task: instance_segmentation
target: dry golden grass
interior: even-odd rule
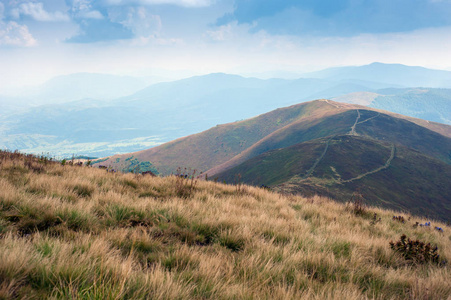
[[[404,214],[407,223],[391,220],[395,212],[370,207],[361,215],[354,214],[352,205],[343,205],[321,197],[306,198],[282,195],[250,186],[237,187],[210,182],[200,181],[187,193],[180,193],[180,179],[174,176],[165,178],[114,173],[93,168],[65,166],[2,152],[0,156],[0,298],[55,299],[312,299],[444,299],[451,297],[451,272],[449,264],[445,266],[431,264],[413,265],[389,248],[389,240],[398,240],[401,234],[436,244],[443,259],[451,260],[451,241],[450,228],[433,220],[431,228],[411,226],[416,222],[427,221]],[[372,223],[374,212],[381,221]],[[444,233],[436,231],[433,226],[443,227]]]

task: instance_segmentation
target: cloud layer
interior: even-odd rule
[[[112,5],[132,5],[130,4],[139,5],[175,5],[187,7],[200,7],[207,6],[211,4],[211,0],[106,0],[106,3]]]
[[[263,30],[275,34],[337,36],[349,36],[364,33],[406,32],[423,28],[447,26],[451,25],[451,1],[443,0],[353,0],[305,0],[301,1],[295,0],[267,0],[263,1],[257,0],[235,0],[233,12],[229,13],[218,19],[217,24],[222,25],[235,21],[254,25],[254,31]]]
[[[32,18],[37,21],[50,22],[68,21],[70,20],[68,15],[64,13],[58,11],[51,13],[47,12],[44,8],[43,3],[25,2],[27,3],[21,3],[18,7],[11,10],[11,14],[15,19],[19,19],[22,16],[28,16]]]
[[[17,30],[12,28],[19,28],[23,31],[31,25],[35,26],[43,22],[69,22],[78,26],[77,32],[65,41],[71,43],[91,43],[118,40],[160,38],[158,35],[162,27],[162,20],[159,14],[152,12],[157,7],[177,7],[188,10],[197,9],[210,6],[212,0],[93,0],[16,0],[18,1],[0,2],[0,17],[8,22],[2,24],[2,31],[4,39]],[[15,36],[11,36],[11,40],[15,40]],[[18,45],[25,45],[20,43],[14,43]],[[36,25],[30,22],[37,22]],[[6,29],[6,24],[10,25]],[[178,20],[169,20],[173,22]]]

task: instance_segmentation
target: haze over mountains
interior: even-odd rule
[[[450,86],[450,72],[398,65],[389,65],[376,63],[367,66],[336,68],[303,75],[312,78],[263,80],[219,73],[193,77],[172,82],[154,84],[138,91],[143,85],[142,81],[135,78],[79,74],[54,79],[43,86],[33,99],[22,98],[27,104],[42,101],[49,104],[31,108],[27,111],[20,111],[20,101],[10,101],[2,100],[3,112],[0,116],[2,123],[0,130],[0,147],[36,153],[49,152],[56,155],[69,156],[73,154],[88,155],[98,157],[141,150],[187,135],[205,130],[215,125],[248,118],[281,107],[321,98],[334,98],[339,101],[357,103],[438,122],[449,123],[451,91],[447,89],[416,88],[402,89],[406,87],[429,86],[445,88]],[[132,91],[131,96],[123,96]]]
[[[406,66],[399,64],[393,64],[373,63],[365,66],[357,66],[330,68],[325,70],[304,74],[304,77],[312,78],[329,79],[337,81],[354,79],[364,82],[366,81],[397,85],[405,87],[420,87],[443,88],[451,88],[451,74],[449,71],[437,70],[433,70],[421,67]]]
[[[377,92],[359,92],[347,94],[339,97],[333,98],[333,100],[341,102],[358,104],[394,112],[405,115],[446,124],[451,124],[451,89],[412,88],[401,89],[395,88],[390,88],[375,91]]]
[[[143,79],[127,76],[121,76],[104,74],[84,73],[77,73],[75,74],[57,76],[36,87],[25,88],[20,91],[16,91],[13,96],[4,97],[0,91],[0,99],[5,103],[19,103],[25,107],[30,106],[53,104],[58,104],[85,99],[107,100],[131,94],[147,86],[149,84]]]

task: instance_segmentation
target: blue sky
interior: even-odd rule
[[[165,0],[0,0],[0,90],[8,87],[39,83],[53,76],[78,72],[93,72],[134,75],[151,75],[174,76],[181,70],[185,74],[199,74],[213,72],[224,72],[255,75],[276,71],[300,73],[332,66],[368,64],[375,61],[423,66],[451,70],[451,0]]]

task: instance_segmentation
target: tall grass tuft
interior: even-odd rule
[[[196,170],[190,170],[185,168],[182,172],[182,168],[178,168],[175,177],[176,175],[175,182],[175,192],[178,197],[185,198],[189,198],[192,196],[198,181],[196,178]]]

